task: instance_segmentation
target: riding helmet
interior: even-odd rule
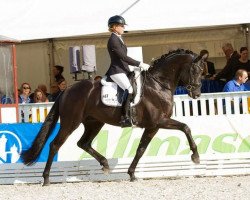
[[[109,27],[113,24],[115,23],[125,25],[127,25],[124,18],[123,17],[119,15],[115,15],[115,16],[110,17],[108,21],[108,25]]]

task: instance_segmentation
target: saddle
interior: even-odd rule
[[[125,101],[127,97],[127,93],[108,77],[104,76],[101,81],[102,86],[101,93],[101,100],[105,105],[115,107],[121,107],[123,102]],[[134,106],[139,103],[141,95],[141,90],[142,82],[141,73],[140,69],[136,67],[133,72],[130,73],[129,78],[130,81],[133,88],[134,93],[133,94],[133,99],[131,103],[131,107]]]

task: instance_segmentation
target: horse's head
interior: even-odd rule
[[[201,90],[200,92],[201,86],[201,80],[204,67],[204,59],[207,57],[207,53],[202,57],[198,56],[191,51],[181,49],[177,49],[177,50],[170,52],[167,54],[163,55],[158,59],[153,62],[152,67],[149,71],[149,75],[152,74],[151,76],[157,83],[163,87],[171,90],[171,89],[175,90],[175,87],[180,83],[186,87],[188,91],[189,96],[193,98],[197,98],[200,96]]]
[[[199,97],[201,93],[201,83],[202,75],[205,63],[204,64],[204,60],[208,55],[206,54],[201,57],[199,56],[192,61],[187,68],[187,71],[184,70],[182,74],[181,75],[181,79],[185,85],[185,86],[188,91],[188,95],[193,98],[195,99]]]

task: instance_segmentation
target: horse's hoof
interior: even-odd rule
[[[134,174],[135,173],[128,173],[130,176],[130,182],[134,182],[138,180],[137,179]]]
[[[106,173],[106,175],[109,174],[110,170],[108,169],[110,168],[104,167],[102,169],[105,175]]]
[[[50,182],[44,182],[42,186],[49,186],[50,184]]]
[[[49,178],[44,178],[43,181],[43,186],[49,186],[50,184]]]
[[[191,157],[192,161],[196,164],[200,164],[200,160],[199,155],[193,155],[195,154],[191,155]]]
[[[138,178],[132,177],[130,178],[130,182],[134,182],[138,180],[136,179]]]

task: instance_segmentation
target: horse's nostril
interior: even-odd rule
[[[199,95],[195,95],[195,99],[199,98],[201,96]]]

